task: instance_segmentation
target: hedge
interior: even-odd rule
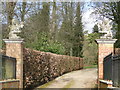
[[[24,55],[23,61],[24,59],[23,63],[24,67],[23,71],[24,70],[23,76],[24,88],[34,88],[45,83],[50,81],[59,76],[64,74],[65,73],[70,72],[76,70],[82,69],[83,67],[83,59],[78,57],[74,57],[63,55],[59,55],[48,52],[43,52],[30,49],[26,48],[24,48],[24,53],[23,57]]]

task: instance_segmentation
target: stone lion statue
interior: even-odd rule
[[[99,22],[98,25],[98,26],[101,30],[98,32],[104,35],[101,36],[101,38],[112,39],[113,35],[112,34],[112,30],[111,32],[112,25],[109,24],[112,22],[112,21],[106,18],[104,18],[103,21]]]
[[[23,22],[19,23],[19,21],[15,19],[12,19],[12,25],[8,26],[10,27],[9,38],[10,39],[20,39],[20,36],[16,35],[21,32],[21,28],[23,28],[24,27]]]

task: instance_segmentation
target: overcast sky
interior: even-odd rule
[[[92,28],[93,28],[96,22],[95,22],[97,18],[97,16],[95,15],[90,14],[95,11],[94,10],[94,9],[91,4],[93,3],[85,3],[83,13],[82,15],[82,19],[84,27],[84,31],[88,30],[89,34],[90,33],[92,32]]]

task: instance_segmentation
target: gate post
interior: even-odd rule
[[[103,79],[103,61],[106,56],[112,53],[114,53],[114,43],[118,40],[116,39],[96,39],[96,40],[98,44],[98,80],[101,79]]]
[[[19,87],[22,88],[23,88],[23,39],[3,39],[6,44],[6,55],[9,56],[16,58],[16,79],[19,79],[20,80],[20,84]]]

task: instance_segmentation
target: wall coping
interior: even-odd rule
[[[99,80],[100,82],[111,85],[114,83],[112,81],[102,80]]]
[[[24,39],[4,39],[2,40],[6,43],[22,43]]]
[[[96,42],[99,44],[113,44],[118,40],[116,39],[96,39]]]
[[[21,80],[17,79],[10,79],[8,80],[4,80],[0,81],[0,83],[4,83],[11,82],[19,82]]]

